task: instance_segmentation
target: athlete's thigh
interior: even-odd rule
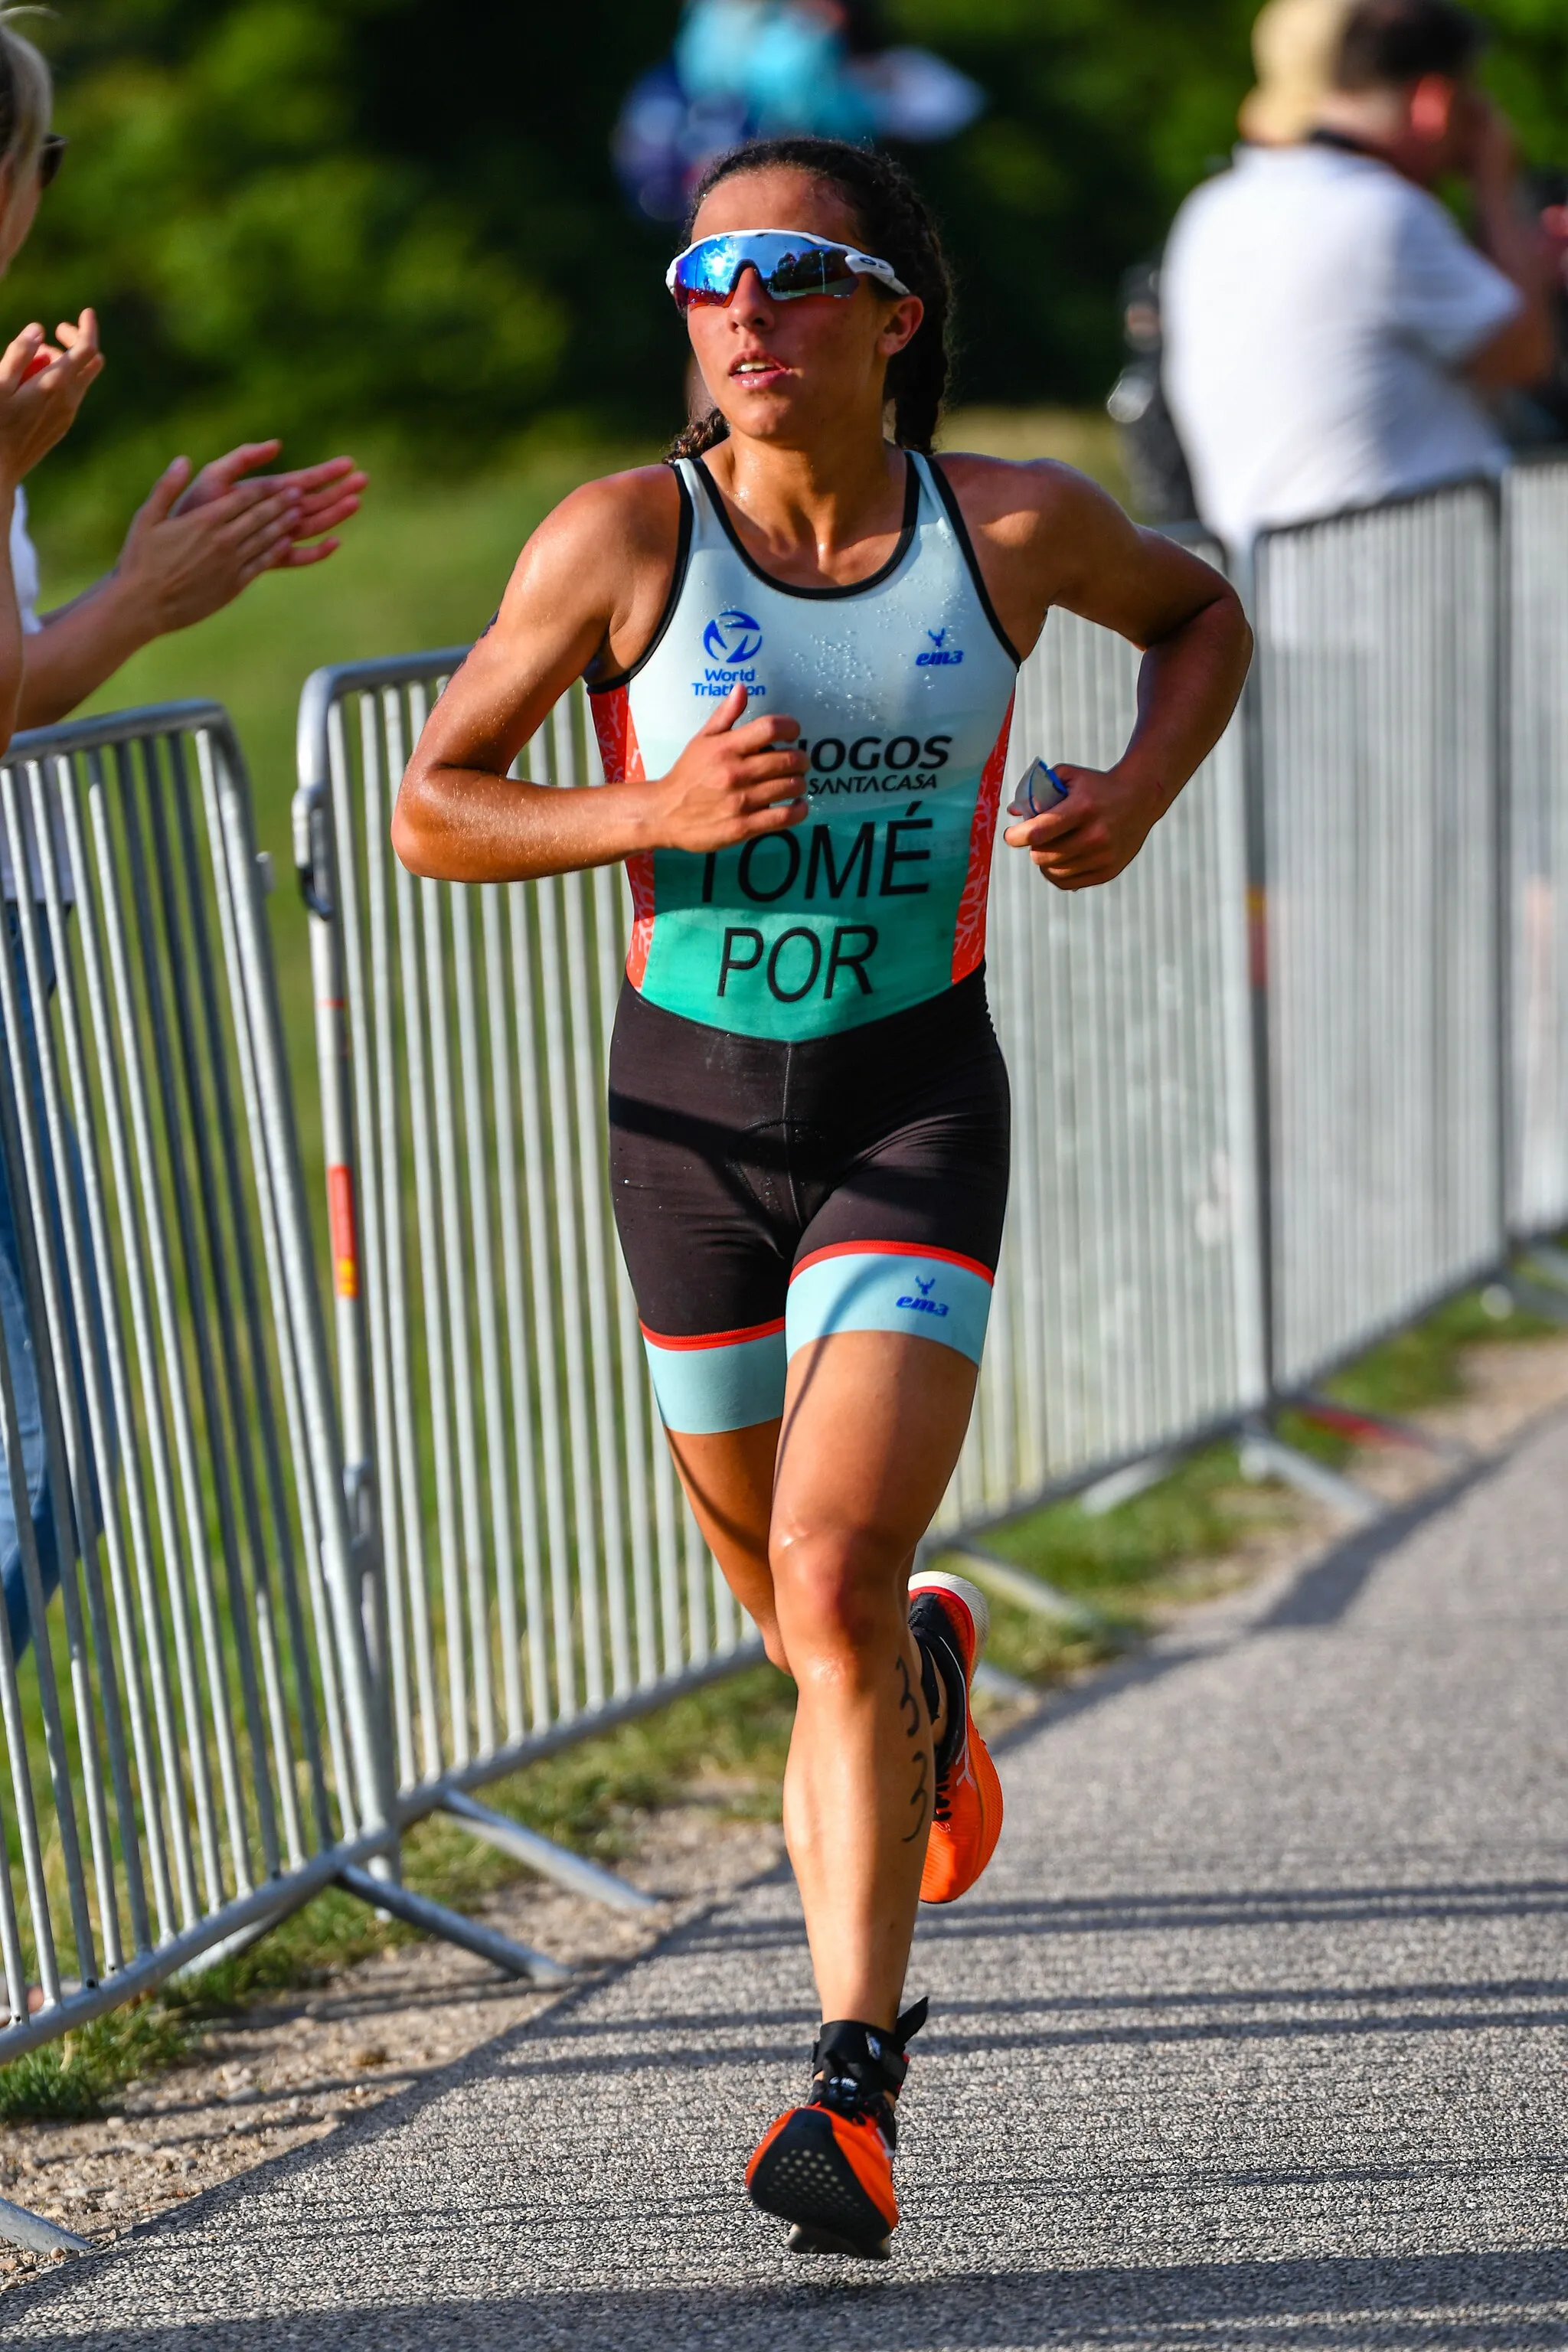
[[[801,1540],[822,1541],[848,1571],[876,1577],[903,1570],[942,1500],[963,1444],[973,1407],[978,1365],[955,1349],[903,1332],[847,1331],[803,1345],[791,1358],[773,1487],[771,1551],[776,1571]]]

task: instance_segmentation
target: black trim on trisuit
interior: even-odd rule
[[[742,563],[758,579],[783,594],[812,601],[840,600],[856,596],[877,587],[897,572],[907,556],[914,538],[919,509],[919,471],[912,458],[906,453],[906,493],[900,537],[892,554],[881,567],[865,578],[842,586],[814,587],[799,585],[780,579],[757,563],[742,542],[720,490],[700,457],[693,462],[724,532]]]
[[[673,621],[684,586],[694,530],[694,515],[690,496],[683,476],[671,466],[679,497],[679,515],[675,562],[670,588],[651,638],[637,660],[610,677],[585,683],[590,695],[611,692],[629,683],[651,658]]]
[[[927,459],[935,488],[959,542],[975,593],[997,641],[1016,667],[1021,667],[1023,659],[1001,623],[989,594],[955,491],[934,456]]]

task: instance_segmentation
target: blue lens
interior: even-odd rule
[[[728,303],[746,267],[755,267],[770,297],[784,301],[820,292],[839,296],[853,293],[856,278],[844,248],[828,245],[814,245],[786,232],[755,232],[717,236],[701,240],[679,257],[672,271],[671,289],[682,308],[694,303]]]

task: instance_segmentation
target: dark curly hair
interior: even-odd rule
[[[924,316],[912,339],[889,365],[887,389],[894,409],[894,439],[901,446],[929,453],[939,420],[949,375],[953,287],[934,220],[910,178],[899,163],[882,153],[834,140],[802,136],[763,141],[722,153],[708,165],[692,194],[683,240],[689,243],[697,210],[712,189],[731,177],[772,168],[794,168],[834,188],[854,214],[862,249],[886,259],[924,306]],[[687,426],[671,446],[671,457],[698,457],[728,436],[728,425],[716,408]]]

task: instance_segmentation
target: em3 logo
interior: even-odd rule
[[[761,626],[752,616],[737,608],[729,608],[710,620],[703,634],[702,645],[710,659],[724,667],[736,667],[753,661],[763,641]]]
[[[930,642],[929,649],[917,654],[915,666],[925,667],[942,666],[957,666],[963,662],[963,651],[949,645],[948,640],[952,634],[952,629],[945,627],[937,631],[929,630],[925,633]]]

